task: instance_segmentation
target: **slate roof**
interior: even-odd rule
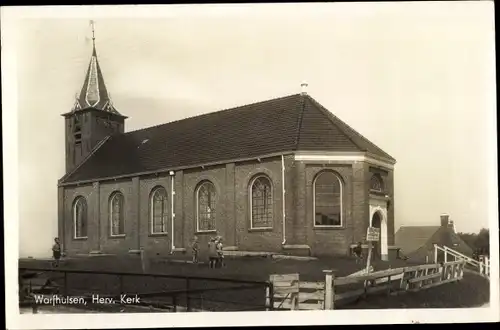
[[[395,239],[396,246],[400,247],[403,254],[408,256],[409,255],[416,252],[427,244],[431,245],[436,244],[440,246],[446,246],[468,256],[472,256],[472,249],[456,234],[452,228],[437,226],[403,226],[396,232]]]
[[[395,243],[401,250],[404,255],[408,255],[411,253],[416,251],[427,243],[440,228],[440,226],[403,226],[396,232],[395,239]]]
[[[95,179],[182,167],[186,167],[245,158],[257,157],[276,153],[298,151],[332,151],[367,152],[378,155],[395,162],[393,158],[339,119],[308,95],[296,94],[225,110],[219,111],[109,137],[102,145],[94,150],[93,154],[71,173],[62,178],[61,183]]]
[[[72,112],[87,108],[92,108],[109,112],[119,115],[121,114],[114,108],[107,90],[97,56],[95,45],[94,45],[91,57],[83,85],[81,89],[80,93],[75,102]]]

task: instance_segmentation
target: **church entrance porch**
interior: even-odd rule
[[[370,226],[375,227],[380,229],[379,241],[373,243],[373,258],[386,261],[388,260],[388,244],[387,221],[387,201],[379,196],[370,198]]]

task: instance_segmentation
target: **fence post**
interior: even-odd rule
[[[269,306],[271,311],[274,310],[274,287],[272,282],[269,282],[269,287],[268,285],[269,291],[269,298],[270,304]]]
[[[190,282],[189,278],[186,278],[186,306],[187,312],[191,311],[189,291],[190,287]]]
[[[124,288],[123,281],[123,275],[118,275],[119,279],[119,291],[120,291],[119,293],[120,295],[124,293],[123,286]]]
[[[64,295],[67,296],[68,294],[68,289],[67,272],[64,272]]]
[[[479,271],[482,276],[483,274],[483,265],[482,261],[479,265]]]
[[[400,283],[400,290],[403,289],[405,289],[405,284],[404,286],[406,271],[406,266],[405,268],[404,266],[403,271]]]
[[[447,248],[448,247],[444,246],[444,263],[447,263],[447,258],[448,252],[447,254],[448,250],[447,252]]]
[[[325,274],[325,291],[324,304],[324,308],[325,310],[329,310],[334,309],[334,298],[333,294],[334,288],[334,283],[333,279],[334,275],[332,270],[322,270]]]
[[[438,256],[438,249],[437,244],[434,244],[434,263],[437,264]]]

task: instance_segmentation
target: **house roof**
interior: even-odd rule
[[[262,156],[271,154],[298,151],[328,151],[367,152],[395,162],[393,158],[327,110],[310,96],[299,94],[287,96],[193,117],[139,130],[111,136],[103,143],[79,166],[72,172],[63,177],[60,183],[66,183],[89,180],[190,166]]]
[[[401,251],[406,255],[416,251],[427,243],[440,228],[440,226],[402,226],[396,233],[395,238],[395,242],[398,247],[400,247]]]

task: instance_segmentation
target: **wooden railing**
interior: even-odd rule
[[[299,282],[299,274],[277,275],[271,275],[270,281],[275,294],[271,299],[268,295],[268,302],[272,302],[272,309],[278,309],[308,310],[315,309],[333,309],[340,304],[344,304],[370,295],[384,293],[391,295],[417,291],[430,288],[444,284],[461,280],[463,276],[465,261],[460,260],[441,264],[430,264],[379,271],[364,275],[340,277],[336,278],[333,272],[329,270],[325,271],[325,280],[321,282]]]
[[[448,262],[451,256],[455,260],[464,260],[468,264],[474,268],[482,275],[489,278],[490,274],[490,261],[486,255],[484,261],[479,261],[465,255],[461,253],[446,246],[441,247],[435,244],[434,245],[434,262],[437,263],[438,259],[438,255],[439,251],[443,252],[444,258],[444,263]]]

